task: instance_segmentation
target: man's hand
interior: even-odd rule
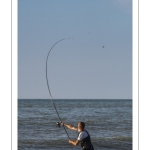
[[[73,141],[71,140],[69,140],[69,142],[71,145]]]
[[[77,128],[71,125],[61,122],[61,125],[66,127],[72,130],[77,131]]]
[[[69,143],[74,145],[75,146],[79,144],[79,141],[77,140],[75,141],[69,140]]]

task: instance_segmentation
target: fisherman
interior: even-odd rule
[[[75,146],[79,144],[80,142],[82,149],[83,150],[94,150],[93,145],[92,145],[89,133],[85,130],[84,131],[85,125],[85,123],[84,122],[80,122],[79,121],[78,126],[77,128],[73,126],[62,122],[61,125],[65,126],[69,129],[76,131],[79,133],[76,141],[70,140],[69,139],[69,143]]]

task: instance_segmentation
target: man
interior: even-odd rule
[[[84,122],[80,122],[79,121],[78,126],[77,128],[73,126],[62,122],[61,125],[65,126],[70,129],[75,131],[79,132],[78,136],[76,141],[70,140],[69,139],[69,143],[75,146],[79,144],[80,142],[81,144],[82,150],[94,150],[93,146],[91,142],[90,136],[86,130],[84,130],[85,125]]]

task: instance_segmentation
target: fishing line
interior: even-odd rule
[[[62,39],[56,42],[50,49],[47,56],[46,63],[46,75],[47,85],[50,97],[53,105],[55,109],[57,115],[61,123],[62,121],[60,117],[54,102],[52,96],[50,89],[49,82],[48,81],[47,68],[48,65],[47,64],[49,56],[49,55],[51,51],[54,47],[55,45],[64,40],[70,39],[74,39],[72,38],[68,38],[66,39]],[[64,129],[68,137],[69,140],[70,138],[66,130],[65,126],[63,126]]]

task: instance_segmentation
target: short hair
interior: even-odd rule
[[[79,122],[79,125],[83,130],[85,126],[85,123],[83,122]]]

